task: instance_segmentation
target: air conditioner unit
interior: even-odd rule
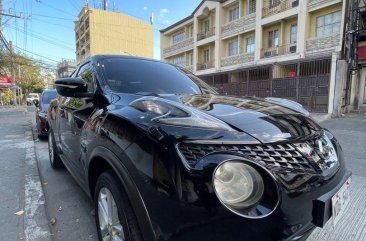
[[[292,2],[292,7],[297,7],[299,4],[299,0],[296,0]]]
[[[272,51],[265,51],[264,53],[264,57],[267,58],[268,57],[272,57]]]
[[[292,53],[296,53],[296,45],[294,46],[290,46],[289,48],[289,52]]]

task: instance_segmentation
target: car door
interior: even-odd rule
[[[62,106],[64,113],[64,119],[66,119],[62,122],[63,126],[59,129],[62,130],[61,136],[62,142],[62,150],[64,155],[67,159],[68,163],[72,170],[74,176],[80,181],[84,183],[83,176],[83,169],[82,150],[80,140],[80,136],[85,123],[92,114],[95,109],[93,102],[87,98],[83,98],[67,97],[65,101]],[[90,65],[91,64],[87,63],[80,67],[76,77],[84,79],[87,86],[88,92],[94,92],[95,87],[95,83],[93,79],[93,73]]]

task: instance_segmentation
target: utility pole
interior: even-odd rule
[[[14,104],[17,105],[16,90],[17,89],[16,82],[15,64],[14,55],[13,46],[12,41],[9,41],[10,54],[11,58],[11,69],[12,81],[12,86],[14,98]]]
[[[5,38],[2,33],[2,16],[12,17],[17,18],[21,18],[23,17],[19,14],[4,13],[3,10],[2,4],[2,0],[0,0],[0,39],[3,43],[10,53],[11,61],[11,67],[12,83],[12,87],[14,98],[14,104],[17,105],[17,89],[18,87],[16,85],[16,76],[15,63],[13,46],[12,41],[9,41],[9,45],[7,42]]]

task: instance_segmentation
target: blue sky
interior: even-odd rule
[[[46,62],[53,65],[62,58],[67,59],[75,59],[75,35],[73,29],[74,25],[73,21],[77,19],[77,16],[84,4],[84,0],[3,0],[3,12],[9,13],[21,13],[22,19],[3,17],[3,31],[5,36],[8,41],[12,41],[17,50],[37,59],[41,59]],[[160,59],[160,35],[159,30],[164,28],[174,23],[191,14],[202,0],[114,0],[116,1],[108,0],[109,9],[113,9],[113,2],[116,10],[135,17],[144,21],[148,22],[152,11],[155,17],[154,26],[154,58]],[[102,0],[89,0],[89,6],[99,8]]]

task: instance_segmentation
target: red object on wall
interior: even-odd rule
[[[361,60],[366,60],[366,45],[362,46],[359,46],[358,49],[358,59]]]
[[[8,77],[0,77],[0,84],[11,84],[12,83],[12,79]]]
[[[292,72],[288,72],[288,77],[294,78],[295,76],[296,78],[296,72],[294,71],[290,71]]]

